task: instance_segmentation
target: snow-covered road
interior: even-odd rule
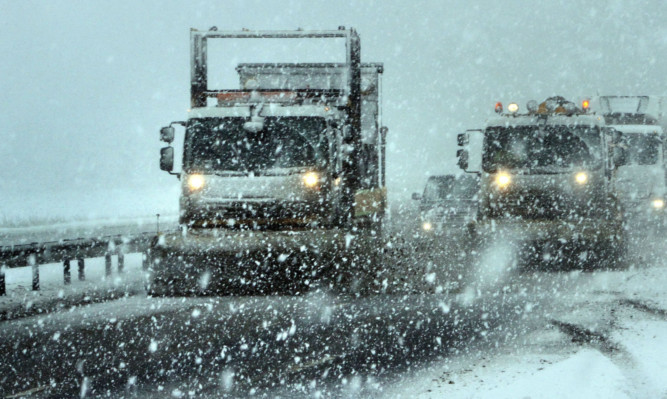
[[[418,253],[396,251],[399,262],[387,268],[413,267],[414,278],[395,282],[396,291],[363,297],[339,296],[319,291],[296,297],[148,298],[142,291],[141,257],[127,256],[125,273],[106,279],[98,260],[91,260],[89,279],[62,288],[62,265],[43,266],[43,291],[36,295],[26,290],[30,274],[24,269],[9,270],[10,296],[4,300],[25,304],[63,302],[84,292],[114,292],[104,303],[44,307],[47,313],[0,322],[0,393],[8,398],[28,391],[35,397],[63,396],[158,397],[279,397],[401,397],[434,398],[522,397],[626,398],[667,397],[665,378],[667,333],[667,266],[659,239],[649,252],[639,250],[634,267],[617,271],[524,271],[512,269],[510,258],[502,248],[490,251],[470,274],[444,273],[438,268],[461,260],[446,252],[442,263]],[[447,277],[465,282],[445,287]],[[118,297],[124,290],[132,295]]]

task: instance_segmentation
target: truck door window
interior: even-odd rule
[[[628,164],[647,165],[651,165],[656,164],[659,160],[659,152],[661,144],[660,137],[656,134],[651,134],[651,135],[635,133],[631,133],[624,136],[627,147],[626,147]]]

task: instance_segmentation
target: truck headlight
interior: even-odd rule
[[[191,192],[197,191],[201,190],[204,186],[205,184],[205,180],[203,175],[199,174],[193,174],[188,176],[187,181],[187,185]]]
[[[433,228],[433,226],[431,222],[426,221],[422,223],[422,229],[425,231],[431,231]]]
[[[319,182],[319,174],[315,172],[306,172],[302,177],[304,185],[311,188],[316,186]]]
[[[588,173],[584,171],[580,171],[575,174],[574,179],[576,183],[580,185],[584,185],[588,183],[589,179],[589,177]]]
[[[510,173],[501,171],[496,174],[495,179],[495,183],[498,188],[503,189],[504,189],[510,185],[512,179]]]
[[[651,201],[651,203],[652,207],[657,210],[660,210],[664,208],[665,207],[665,203],[664,199],[660,198],[656,198]]]

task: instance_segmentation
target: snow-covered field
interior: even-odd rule
[[[175,178],[171,185],[159,188],[141,189],[120,188],[102,189],[75,189],[46,192],[29,192],[13,193],[9,191],[0,193],[0,201],[3,205],[0,211],[0,237],[5,229],[26,228],[37,226],[54,227],[71,225],[97,227],[101,224],[105,225],[122,223],[128,220],[144,220],[155,223],[155,215],[178,215],[178,183]]]

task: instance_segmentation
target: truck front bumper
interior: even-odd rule
[[[159,291],[158,287],[170,287],[173,293],[191,292],[195,293],[233,291],[244,290],[256,291],[268,286],[290,282],[302,282],[320,277],[353,239],[345,231],[336,229],[324,230],[280,231],[238,231],[226,229],[192,229],[185,234],[177,233],[161,236],[156,244],[152,249],[151,278],[155,290]]]
[[[537,219],[533,220],[517,219],[489,218],[477,223],[475,229],[478,233],[490,237],[505,238],[518,241],[557,241],[562,243],[575,242],[596,242],[622,238],[624,234],[623,223],[619,220],[588,219],[576,220],[543,220]]]

